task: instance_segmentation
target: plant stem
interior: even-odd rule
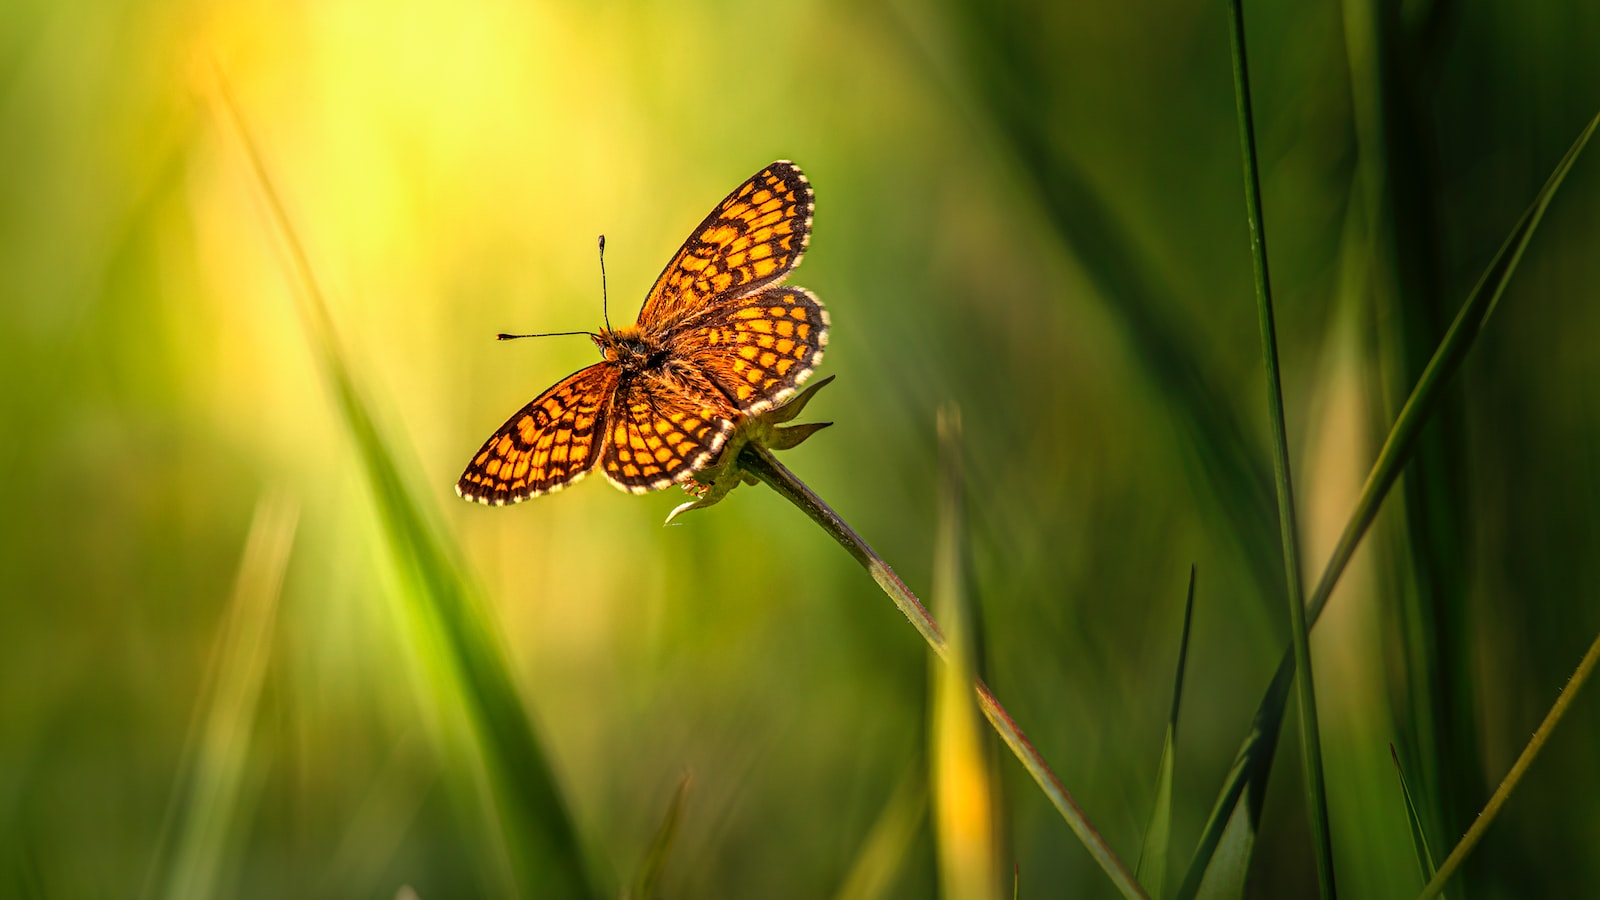
[[[1503,243],[1462,306],[1396,418],[1368,474],[1354,508],[1308,601],[1307,615],[1313,625],[1330,600],[1332,592],[1379,511],[1388,492],[1412,457],[1418,434],[1431,417],[1443,393],[1495,309],[1554,196],[1600,123],[1598,113],[1578,136]],[[1262,791],[1276,745],[1276,725],[1288,700],[1285,683],[1295,669],[1292,647],[1284,652],[1278,669],[1265,692],[1203,832],[1179,897],[1192,897],[1241,796],[1248,790]],[[1271,729],[1264,741],[1262,725]]]
[[[1273,442],[1273,457],[1293,647],[1298,675],[1297,681],[1308,806],[1316,854],[1320,894],[1324,899],[1336,896],[1324,773],[1323,769],[1298,544],[1297,528],[1267,256],[1247,64],[1242,0],[1229,0],[1233,69],[1257,303]]]
[[[941,660],[948,661],[948,649],[942,630],[924,606],[892,569],[839,515],[764,448],[753,443],[743,449],[738,464],[803,511],[862,565],[918,631]],[[1137,880],[1097,830],[1063,784],[983,681],[975,678],[974,687],[981,710],[999,736],[1013,752],[1104,871],[1125,897],[1147,898]]]
[[[1445,885],[1459,868],[1499,813],[1594,669],[1600,658],[1600,635],[1597,635],[1569,681],[1501,783],[1467,831],[1420,894],[1418,900],[1427,900],[1440,895]]]

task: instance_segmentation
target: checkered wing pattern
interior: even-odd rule
[[[615,366],[600,362],[575,373],[540,395],[507,421],[476,453],[455,487],[461,497],[488,505],[504,505],[559,490],[582,479],[598,462],[620,373]]]
[[[672,339],[670,345],[690,366],[712,380],[745,414],[757,415],[787,400],[819,365],[828,339],[829,316],[823,304],[807,290],[797,287],[774,288],[726,304],[697,317]]]
[[[686,481],[718,457],[741,415],[757,415],[785,401],[819,364],[828,338],[828,314],[819,300],[803,288],[779,286],[805,253],[812,226],[813,192],[806,178],[794,164],[780,160],[763,168],[728,195],[694,231],[654,283],[634,327],[593,335],[607,359],[564,379],[513,416],[479,449],[456,486],[462,498],[500,506],[564,488],[599,466],[610,482],[638,494]]]
[[[803,173],[789,161],[777,161],[763,168],[728,195],[693,232],[655,282],[638,317],[639,328],[647,333],[670,329],[675,323],[726,300],[748,295],[779,283],[799,262],[809,241],[813,211],[813,190]]]
[[[714,460],[734,428],[732,410],[709,384],[700,390],[687,389],[684,383],[660,377],[651,376],[628,379],[618,387],[617,398],[600,463],[607,478],[620,488],[638,494],[680,483]]]

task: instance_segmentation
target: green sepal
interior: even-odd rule
[[[832,423],[812,423],[779,427],[798,416],[819,390],[834,381],[831,375],[816,382],[785,404],[755,416],[742,417],[723,448],[718,461],[695,473],[692,480],[683,484],[683,489],[695,498],[678,506],[667,517],[664,524],[671,524],[680,514],[714,505],[741,483],[757,484],[758,480],[742,468],[739,461],[745,447],[752,444],[775,450],[790,450]]]

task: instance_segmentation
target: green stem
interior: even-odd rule
[[[1592,672],[1600,658],[1600,635],[1597,635],[1573,675],[1512,767],[1473,823],[1420,894],[1418,900],[1427,900],[1440,895],[1445,885],[1459,868],[1497,816]]]
[[[1294,656],[1298,674],[1297,683],[1308,802],[1316,854],[1320,893],[1324,899],[1336,896],[1324,773],[1323,769],[1298,544],[1296,519],[1266,248],[1247,65],[1242,0],[1229,0],[1233,68],[1259,321],[1273,440],[1273,457]]]
[[[1551,200],[1600,124],[1598,113],[1577,137],[1513,229],[1462,306],[1394,422],[1367,476],[1356,504],[1309,599],[1307,613],[1313,625],[1331,599],[1331,593],[1377,515],[1385,497],[1412,456],[1417,435],[1431,417],[1443,393],[1499,302]],[[1284,652],[1278,670],[1259,703],[1254,718],[1203,832],[1179,897],[1192,898],[1238,800],[1247,789],[1264,790],[1255,780],[1269,770],[1276,742],[1276,724],[1287,701],[1286,684],[1294,669],[1293,648]],[[1261,740],[1263,724],[1269,728],[1268,740]]]
[[[843,519],[762,446],[746,445],[738,461],[740,467],[761,480],[805,513],[862,565],[918,631],[941,660],[948,660],[948,646],[938,623],[892,569]],[[999,736],[1020,761],[1102,869],[1126,898],[1147,898],[1134,876],[1103,838],[1045,760],[1017,726],[986,684],[979,678],[973,683],[981,710]]]

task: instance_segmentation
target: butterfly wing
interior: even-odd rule
[[[828,339],[829,316],[823,304],[806,289],[786,286],[769,289],[725,303],[697,316],[669,336],[670,351],[710,380],[746,414],[757,415],[787,400],[819,365]]]
[[[602,361],[579,371],[544,392],[512,417],[481,447],[457,483],[456,491],[462,498],[489,505],[505,505],[562,489],[582,478],[596,466],[609,421],[619,376],[616,366]]]
[[[725,300],[751,294],[779,283],[799,262],[809,241],[813,212],[813,192],[804,174],[791,162],[779,160],[763,168],[728,195],[693,232],[656,280],[639,315],[638,326],[647,333],[667,330],[675,324]]]
[[[601,456],[601,466],[607,478],[620,489],[639,494],[681,483],[714,460],[734,428],[735,409],[703,377],[691,372],[629,375],[620,385]]]

